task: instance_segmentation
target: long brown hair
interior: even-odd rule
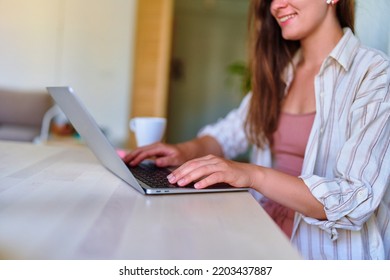
[[[283,72],[289,63],[290,64],[294,55],[300,46],[299,41],[288,41],[283,39],[280,28],[270,11],[271,0],[252,0],[250,6],[249,33],[251,34],[249,48],[249,65],[251,72],[252,80],[252,95],[246,120],[245,125],[247,136],[250,142],[259,147],[263,147],[267,144],[272,142],[272,136],[277,128],[279,117],[281,110],[281,104],[284,97],[286,85],[283,79]],[[354,9],[355,5],[354,0],[340,0],[337,4],[336,11],[341,27],[349,27],[354,33]]]

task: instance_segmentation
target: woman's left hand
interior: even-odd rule
[[[205,188],[217,183],[227,183],[235,187],[253,187],[253,179],[254,169],[256,169],[255,165],[227,160],[213,155],[209,155],[204,157],[194,159],[185,163],[171,173],[168,177],[169,182],[172,184],[176,184],[180,186],[185,186],[192,182],[197,182],[193,185],[198,189]]]

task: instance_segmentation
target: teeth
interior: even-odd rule
[[[290,19],[296,16],[294,15],[296,14],[291,14],[293,15],[288,15],[281,18],[278,20],[282,23],[285,22]]]

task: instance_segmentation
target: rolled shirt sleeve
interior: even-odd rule
[[[231,111],[223,118],[218,120],[216,123],[208,125],[201,129],[197,136],[209,135],[216,139],[221,146],[225,157],[231,159],[245,152],[249,145],[245,132],[244,124],[246,119],[249,102],[251,94],[247,94],[242,101],[239,107]]]

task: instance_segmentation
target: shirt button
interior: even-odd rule
[[[365,193],[367,193],[363,190],[360,190],[357,195],[361,198],[364,197],[365,197]]]

